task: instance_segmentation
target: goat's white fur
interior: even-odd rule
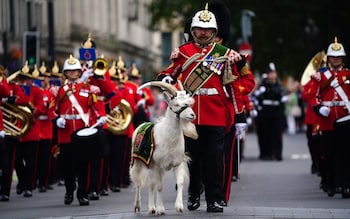
[[[163,177],[166,171],[173,170],[176,178],[177,190],[177,194],[175,204],[175,208],[177,212],[183,212],[183,188],[185,180],[188,180],[188,175],[189,173],[187,163],[189,161],[189,157],[185,154],[185,144],[184,135],[197,140],[198,136],[195,126],[191,121],[195,120],[195,115],[191,108],[194,102],[193,98],[186,94],[185,91],[177,91],[177,95],[169,99],[168,106],[165,116],[155,123],[154,128],[154,137],[155,147],[152,160],[150,166],[148,167],[139,160],[135,159],[133,164],[130,168],[130,175],[135,187],[135,194],[134,211],[136,212],[140,211],[141,205],[141,189],[144,184],[148,183],[149,196],[148,197],[148,212],[152,214],[163,215],[165,211],[162,198],[162,191]],[[184,106],[189,106],[179,114],[178,119],[175,113]],[[134,132],[132,139],[133,143],[135,141],[135,137],[139,127]]]

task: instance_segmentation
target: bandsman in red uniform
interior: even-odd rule
[[[165,82],[175,83],[177,79],[181,80],[187,92],[195,98],[195,102],[193,109],[197,116],[196,120],[194,120],[199,136],[198,140],[188,140],[186,143],[191,159],[189,166],[190,172],[190,195],[187,205],[189,210],[196,210],[200,205],[200,192],[202,179],[205,186],[205,196],[207,204],[207,212],[223,212],[223,208],[219,204],[222,193],[222,178],[223,170],[222,161],[224,150],[225,131],[227,126],[227,104],[233,104],[227,100],[228,98],[223,87],[232,84],[235,80],[239,80],[242,84],[251,83],[254,87],[254,80],[245,73],[238,72],[236,63],[242,60],[242,56],[235,51],[224,46],[214,43],[214,39],[218,31],[215,15],[206,8],[204,10],[197,12],[192,19],[191,28],[191,33],[195,42],[190,42],[183,45],[173,51],[170,57],[172,64],[165,70],[161,71],[157,78]],[[199,176],[202,171],[203,177]]]
[[[11,159],[7,157],[6,158],[8,148],[6,145],[5,141],[5,137],[6,133],[4,129],[3,118],[2,110],[0,113],[0,168],[2,171],[2,176],[0,179],[0,201],[8,201],[9,199],[9,190],[4,188],[6,188],[7,179],[4,176],[4,170],[6,167],[8,162],[7,161]],[[0,66],[0,106],[2,103],[2,98],[6,98],[10,96],[10,88],[7,82],[6,77],[6,72],[5,68],[1,65]]]
[[[104,116],[104,112],[97,103],[97,96],[99,95],[100,91],[99,87],[86,83],[82,83],[79,79],[82,73],[82,69],[79,60],[75,58],[71,55],[70,58],[65,60],[63,69],[64,74],[67,79],[64,85],[60,87],[54,105],[56,112],[59,117],[56,122],[58,129],[58,143],[60,146],[60,156],[62,156],[62,164],[63,168],[66,192],[64,199],[64,202],[67,206],[73,202],[73,194],[76,188],[76,177],[78,181],[77,196],[80,205],[89,205],[88,188],[89,162],[93,159],[95,159],[95,154],[91,154],[87,147],[86,142],[82,144],[73,141],[74,132],[93,125],[103,126],[106,122],[106,117]],[[99,144],[99,142],[95,142],[95,146]]]
[[[9,133],[5,136],[6,150],[1,153],[1,159],[3,163],[2,170],[1,184],[1,188],[2,200],[7,201],[9,200],[11,188],[12,181],[12,177],[14,170],[14,166],[16,151],[17,146],[18,146],[20,134],[21,135],[27,131],[21,129],[20,133]],[[20,85],[16,80],[20,71],[18,71],[9,76],[7,79],[9,82],[8,84],[10,88],[10,95],[7,100],[7,103],[15,107],[20,106],[28,106],[30,97],[25,94]],[[18,183],[17,186],[17,194],[22,194],[23,190]],[[14,126],[21,127],[19,123]],[[24,66],[23,72],[24,70],[29,66]]]
[[[36,179],[35,175],[37,168],[37,155],[40,138],[40,128],[39,117],[47,113],[47,108],[43,100],[43,92],[38,86],[33,83],[33,80],[39,76],[39,72],[35,64],[34,69],[31,73],[28,66],[23,68],[18,76],[20,85],[24,92],[29,98],[29,103],[28,107],[32,110],[33,122],[31,126],[30,131],[23,136],[19,139],[19,143],[17,147],[16,154],[15,167],[18,178],[18,183],[17,187],[20,195],[23,190],[24,192],[23,197],[32,197],[32,190],[36,185]]]
[[[309,93],[313,97],[310,102],[316,114],[319,115],[319,128],[322,140],[321,141],[325,150],[325,159],[327,166],[326,178],[324,181],[328,196],[333,197],[336,191],[336,187],[341,187],[342,198],[350,198],[350,174],[348,170],[350,163],[348,156],[350,153],[349,143],[347,139],[348,133],[350,126],[350,103],[349,99],[350,95],[350,71],[344,67],[343,59],[346,55],[345,50],[342,44],[338,42],[336,37],[334,42],[330,44],[327,50],[327,61],[328,67],[322,68],[317,72],[311,76],[311,82]]]
[[[41,115],[38,117],[38,121],[40,124],[40,138],[38,150],[37,167],[38,165],[37,172],[37,178],[38,188],[39,192],[46,192],[49,187],[49,179],[52,161],[52,156],[51,152],[53,135],[53,123],[52,121],[56,116],[52,110],[47,110],[47,111],[46,114]],[[54,97],[53,93],[50,90],[50,80],[51,74],[47,70],[44,62],[39,69],[41,75],[37,79],[41,81],[41,88],[43,95],[43,101],[47,109],[48,109],[51,102],[53,101]]]
[[[135,115],[134,122],[135,127],[136,127],[140,124],[146,121],[150,121],[151,116],[150,113],[149,107],[154,105],[155,101],[150,88],[148,87],[147,87],[142,89],[136,97],[137,99],[137,114]],[[128,71],[128,84],[132,83],[134,87],[138,88],[142,83],[142,75],[140,71],[137,67],[136,64],[132,64]]]
[[[120,192],[121,188],[129,185],[129,172],[128,172],[130,160],[131,146],[131,138],[134,128],[133,122],[131,119],[129,127],[126,130],[122,131],[121,130],[117,133],[110,129],[108,132],[108,139],[110,146],[110,157],[109,155],[110,167],[109,182],[111,190],[114,192]],[[125,112],[135,114],[137,109],[135,101],[137,93],[134,93],[130,88],[125,86],[125,83],[127,79],[123,72],[127,71],[124,62],[120,56],[115,70],[110,70],[110,76],[115,85],[120,92],[123,99],[128,102],[131,108],[132,112]],[[109,106],[108,108],[117,112],[120,110],[119,106],[112,108]]]

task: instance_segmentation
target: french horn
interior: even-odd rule
[[[107,127],[110,132],[114,134],[121,134],[127,130],[132,122],[133,118],[133,110],[130,104],[124,99],[122,99],[118,106],[111,110],[109,114],[107,114]]]
[[[33,122],[33,117],[31,111],[28,107],[15,105],[5,102],[4,101],[0,107],[3,113],[3,117],[4,129],[5,132],[12,137],[17,138],[19,138],[29,132]]]

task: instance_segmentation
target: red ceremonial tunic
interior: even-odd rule
[[[348,98],[350,97],[350,83],[347,82],[350,77],[350,71],[344,68],[336,72],[336,71],[326,68],[324,68],[317,72],[311,76],[310,84],[310,88],[307,93],[312,97],[309,102],[311,106],[315,106],[320,104],[330,107],[330,112],[329,117],[319,116],[320,131],[333,131],[333,123],[338,119],[348,114],[349,114],[349,109],[346,109],[345,102],[349,102]],[[335,77],[338,80],[339,88],[331,86],[331,83]],[[347,100],[343,100],[341,93],[345,95]]]
[[[19,142],[35,141],[39,141],[40,139],[40,124],[38,121],[39,116],[45,115],[47,112],[47,108],[43,100],[43,94],[41,89],[35,85],[29,85],[29,107],[34,110],[33,111],[33,116],[34,120],[32,125],[30,131],[19,139],[21,141]]]
[[[233,120],[229,118],[227,112],[233,112],[227,109],[227,104],[233,104],[228,101],[228,97],[223,88],[223,84],[222,79],[223,73],[221,75],[214,73],[204,84],[201,88],[203,88],[212,91],[217,94],[206,95],[198,94],[194,95],[195,102],[192,108],[196,114],[196,118],[193,122],[197,125],[226,126],[233,123]],[[166,74],[171,75],[175,71],[176,67],[180,66],[182,67],[187,60],[195,54],[200,54],[199,60],[205,58],[212,49],[215,43],[207,47],[202,48],[193,43],[187,43],[174,50],[170,58],[173,63],[165,70],[160,72],[160,74]],[[254,88],[254,77],[247,75],[240,77],[239,78],[233,58],[235,51],[229,49],[227,53],[233,74],[240,83],[248,87],[251,83]],[[183,84],[189,75],[198,63],[194,61],[187,69],[183,69],[181,77],[179,78]],[[224,72],[223,68],[221,72]]]
[[[2,98],[5,98],[9,96],[10,94],[10,88],[6,80],[7,79],[2,77],[0,83],[0,106],[2,103]],[[3,130],[4,129],[3,122],[3,115],[1,110],[0,113],[0,130]]]
[[[55,100],[55,107],[57,115],[66,119],[66,123],[65,128],[58,128],[57,135],[58,139],[58,143],[71,143],[71,134],[75,131],[82,128],[95,124],[97,118],[104,113],[104,109],[100,109],[102,108],[96,102],[96,96],[99,95],[99,88],[95,86],[84,83],[78,82],[73,84],[69,82],[68,83],[59,88],[58,94]],[[73,105],[70,99],[68,94],[70,91],[82,109],[84,114],[88,115],[89,119],[88,124],[85,124],[81,116],[78,111]]]

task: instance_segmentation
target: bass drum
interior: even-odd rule
[[[103,129],[101,128],[83,128],[78,130],[77,130],[73,133],[71,137],[73,146],[74,148],[74,152],[76,159],[82,161],[89,160],[98,159],[104,156],[105,156],[106,150],[106,146],[107,142],[105,133]]]

